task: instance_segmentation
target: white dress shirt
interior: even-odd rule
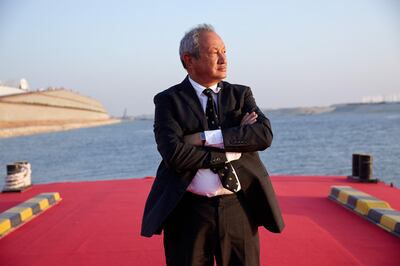
[[[209,169],[199,169],[197,172],[190,185],[188,186],[187,191],[200,195],[210,197],[227,194],[231,194],[234,193],[224,188],[222,184],[218,175]],[[224,147],[223,139],[221,129],[211,130],[204,132],[206,137],[205,146],[209,146],[223,149]],[[206,108],[208,97],[202,92],[207,88],[194,81],[189,77],[189,81],[195,90],[198,97],[203,108],[204,114]],[[239,159],[241,157],[241,153],[230,152],[226,152],[227,162]],[[218,93],[220,90],[217,83],[209,87],[214,92],[213,95],[214,102],[217,103]],[[240,189],[240,183],[239,185],[239,191]],[[233,166],[232,168],[234,173]]]

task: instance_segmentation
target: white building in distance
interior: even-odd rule
[[[28,91],[29,87],[29,85],[26,79],[21,79],[19,83],[18,87],[0,81],[0,97],[2,96],[16,94],[25,93]]]
[[[393,102],[400,102],[400,93],[396,94],[386,95],[366,96],[362,97],[362,103],[374,103]]]

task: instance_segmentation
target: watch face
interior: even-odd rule
[[[203,133],[202,131],[200,134],[200,139],[204,141],[206,140],[205,135],[204,131]]]

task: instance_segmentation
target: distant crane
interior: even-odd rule
[[[127,108],[125,108],[123,114],[122,119],[127,119],[128,118],[127,115]]]
[[[125,108],[123,114],[121,118],[121,120],[129,121],[134,120],[134,117],[132,116],[128,116],[127,112],[127,108]]]

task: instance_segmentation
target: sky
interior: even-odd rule
[[[128,115],[152,114],[154,109],[153,97],[157,93],[181,82],[187,74],[182,67],[178,55],[179,43],[185,32],[200,23],[211,23],[225,42],[228,59],[228,82],[247,85],[251,87],[259,108],[270,108],[322,106],[340,103],[360,102],[363,96],[387,95],[400,94],[400,0],[328,0],[226,1],[222,0],[184,1],[93,1],[71,0],[67,1],[35,0],[0,0],[0,81],[18,81],[25,77],[32,89],[52,87],[64,87],[101,101],[112,116],[121,116],[126,107]]]

